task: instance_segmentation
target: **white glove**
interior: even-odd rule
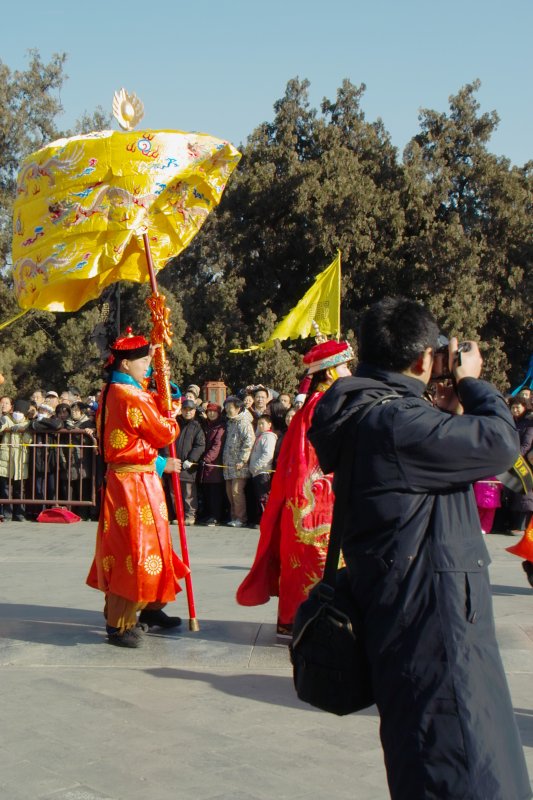
[[[189,470],[193,463],[188,460],[184,460],[182,463],[182,465],[183,469],[188,470]]]

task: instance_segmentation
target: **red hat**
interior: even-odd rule
[[[134,336],[131,326],[126,329],[125,336],[117,338],[114,343],[109,347],[112,355],[115,360],[125,358],[132,360],[142,358],[148,355],[150,350],[150,343],[142,336]]]
[[[220,414],[222,410],[221,406],[215,403],[211,402],[209,402],[206,407],[206,411],[215,411]]]
[[[334,367],[354,359],[355,355],[349,343],[347,342],[338,342],[334,340],[330,340],[316,345],[304,356],[303,361],[307,367],[307,371],[309,375],[319,371]]]

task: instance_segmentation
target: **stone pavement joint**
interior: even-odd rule
[[[84,585],[94,549],[95,523],[84,522],[73,525],[24,523],[0,524],[0,696],[2,704],[2,760],[0,764],[0,798],[7,800],[171,800],[321,800],[334,792],[335,800],[386,800],[388,794],[379,739],[379,720],[375,707],[341,719],[300,703],[294,692],[287,647],[275,641],[276,601],[251,609],[236,605],[234,593],[253,560],[258,536],[256,530],[191,527],[187,531],[200,632],[187,630],[187,605],[184,591],[168,611],[185,619],[181,630],[148,632],[140,650],[124,650],[107,646],[102,613],[103,595]],[[497,633],[530,771],[533,775],[533,614],[533,590],[529,587],[519,559],[505,552],[511,538],[494,534],[485,538],[492,556],[491,572]]]

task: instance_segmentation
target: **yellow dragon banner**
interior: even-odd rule
[[[219,202],[227,182],[241,155],[230,143],[205,134],[147,130],[126,132],[104,131],[58,140],[27,157],[20,167],[14,211],[13,254],[15,293],[21,310],[33,308],[50,311],[76,311],[88,301],[98,297],[106,286],[120,280],[148,282],[143,234],[147,234],[156,272],[172,257],[183,251],[201,227],[210,212]]]

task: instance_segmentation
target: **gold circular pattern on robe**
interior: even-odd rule
[[[157,555],[149,555],[146,559],[144,564],[144,568],[147,573],[151,575],[157,575],[162,572],[163,564],[161,557]]]
[[[115,562],[115,557],[112,555],[108,555],[102,558],[102,565],[105,572],[109,572],[110,570],[113,566]]]
[[[134,570],[133,569],[133,563],[132,556],[128,555],[125,562],[126,564],[126,568],[129,574],[133,575]]]
[[[533,528],[530,528],[526,530],[526,539],[529,541],[533,541]]]
[[[159,509],[160,515],[164,520],[168,520],[168,511],[166,503],[162,501],[159,506]]]
[[[119,526],[124,527],[128,525],[129,517],[126,507],[119,507],[115,512],[115,518]]]
[[[127,413],[128,420],[133,428],[137,427],[142,424],[143,419],[143,415],[141,410],[135,407],[130,407],[132,408],[128,408]]]
[[[103,528],[104,533],[107,533],[109,529],[109,523],[108,519],[104,519]]]
[[[118,450],[122,449],[126,446],[128,442],[128,438],[125,432],[120,429],[114,429],[109,436],[109,440],[111,447]]]
[[[153,515],[152,510],[149,504],[141,506],[140,513],[139,511],[141,520],[144,524],[149,525],[154,523],[154,519]]]

